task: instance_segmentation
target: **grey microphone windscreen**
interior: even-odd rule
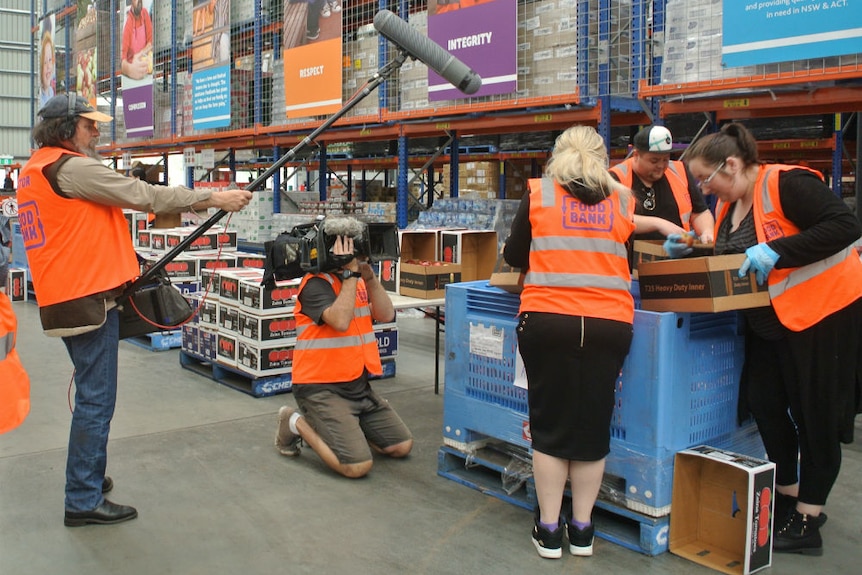
[[[481,88],[482,82],[481,77],[468,66],[438,44],[416,30],[406,22],[390,11],[385,9],[378,11],[374,18],[374,27],[382,35],[407,52],[409,56],[422,62],[465,94],[474,94]]]
[[[345,236],[353,238],[361,237],[367,225],[352,217],[328,217],[323,220],[322,229],[327,236]]]

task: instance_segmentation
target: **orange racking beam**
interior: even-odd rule
[[[848,112],[856,111],[860,105],[860,96],[862,89],[850,87],[823,87],[813,88],[809,91],[798,91],[783,93],[720,96],[701,98],[692,98],[679,102],[665,101],[660,103],[660,116],[665,117],[678,114],[701,113],[705,111],[715,112],[718,121],[727,120],[790,116]]]

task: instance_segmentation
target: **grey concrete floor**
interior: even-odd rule
[[[109,446],[108,473],[116,480],[111,500],[138,507],[139,518],[119,525],[65,528],[62,521],[65,453],[70,416],[68,396],[72,368],[61,341],[45,337],[38,327],[38,309],[30,303],[14,304],[20,323],[18,348],[32,379],[32,412],[22,427],[0,437],[0,575],[59,574],[189,575],[246,573],[459,574],[463,573],[702,574],[715,572],[668,553],[650,557],[597,538],[593,558],[539,559],[530,541],[531,512],[436,475],[438,449],[441,444],[443,396],[433,394],[434,321],[415,317],[399,317],[400,344],[396,376],[374,385],[396,408],[415,434],[415,452],[406,460],[377,459],[368,478],[346,480],[331,473],[308,447],[297,459],[279,456],[272,446],[277,409],[283,404],[295,405],[291,394],[256,399],[180,367],[177,350],[154,352],[126,343],[121,344],[119,398]],[[844,467],[827,509],[831,518],[823,530],[825,553],[821,558],[776,555],[770,572],[786,575],[858,573],[862,562],[862,498],[857,487],[862,476],[862,453],[856,445],[845,448]]]

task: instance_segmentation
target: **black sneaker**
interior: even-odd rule
[[[580,529],[570,523],[566,524],[569,543],[569,550],[571,555],[587,557],[592,555],[592,550],[595,530],[592,522],[586,528]]]
[[[320,30],[319,28],[315,31],[307,30],[306,35],[306,39],[309,40],[315,40],[319,38],[320,34]]]
[[[558,559],[562,557],[562,543],[564,531],[564,525],[560,521],[556,530],[550,531],[540,525],[540,516],[538,510],[536,511],[534,527],[532,531],[532,541],[538,553],[542,558],[553,559]]]
[[[820,516],[814,517],[806,514],[802,514],[794,510],[786,520],[775,532],[773,543],[774,552],[796,553],[819,556],[823,554],[822,541],[819,529],[822,522]]]

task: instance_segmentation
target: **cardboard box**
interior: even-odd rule
[[[445,230],[440,232],[440,252],[442,261],[460,264],[462,269],[461,276],[463,282],[489,279],[494,270],[498,250],[497,241],[497,232],[493,231],[459,230]]]
[[[239,284],[239,306],[258,315],[280,315],[293,310],[296,302],[295,298],[298,294],[301,277],[289,280],[278,281],[273,288],[261,285],[262,274],[259,278],[241,280]]]
[[[7,270],[7,276],[4,290],[6,294],[12,302],[23,301],[28,301],[27,276],[27,270],[20,268],[9,267]]]
[[[770,462],[706,446],[700,446],[679,452],[675,455],[669,546],[671,552],[692,561],[731,575],[747,575],[771,565],[772,551],[772,512],[774,497],[775,465]]]
[[[766,285],[758,286],[753,272],[742,278],[738,278],[738,271],[745,260],[745,254],[687,258],[640,263],[638,277],[642,309],[651,311],[696,312],[716,312],[769,306],[770,300]]]
[[[296,335],[296,320],[292,310],[288,312],[283,311],[277,315],[262,316],[255,313],[239,310],[238,333],[244,338],[251,341],[268,342],[278,340],[289,340],[295,343]]]
[[[445,285],[452,283],[459,283],[461,279],[461,268],[460,264],[440,262],[434,262],[430,265],[423,265],[415,263],[405,263],[403,260],[400,264],[400,294],[405,296],[423,299],[445,298]]]
[[[243,371],[256,376],[264,376],[291,373],[294,349],[294,343],[287,343],[283,340],[269,342],[251,341],[239,338],[237,342],[237,355],[236,366]]]
[[[378,347],[380,357],[384,359],[397,356],[398,340],[398,332],[396,323],[379,324],[374,326],[374,332]]]
[[[434,261],[438,260],[438,232],[426,230],[399,230],[400,254],[401,260],[421,260]]]
[[[237,343],[238,339],[236,335],[232,335],[219,330],[215,336],[215,359],[219,362],[231,366],[236,366],[237,360]]]
[[[385,290],[396,294],[399,292],[398,273],[398,262],[389,260],[379,262],[374,265],[378,266],[376,272],[378,279]]]
[[[400,280],[401,262],[410,260],[427,261],[436,261],[438,257],[438,231],[418,230],[401,230],[398,232],[399,240],[400,259],[398,262],[388,261],[379,262],[378,278],[385,290],[393,293],[400,294],[401,281]]]
[[[639,279],[638,270],[640,263],[664,260],[670,259],[663,248],[664,240],[636,240],[633,242],[632,275],[632,279]],[[714,244],[706,244],[696,243],[692,246],[694,250],[690,257],[698,257],[711,256],[714,252]]]
[[[517,294],[522,293],[525,273],[520,271],[518,268],[514,268],[507,263],[502,254],[497,255],[497,260],[489,281],[490,286],[497,287],[510,293]]]

